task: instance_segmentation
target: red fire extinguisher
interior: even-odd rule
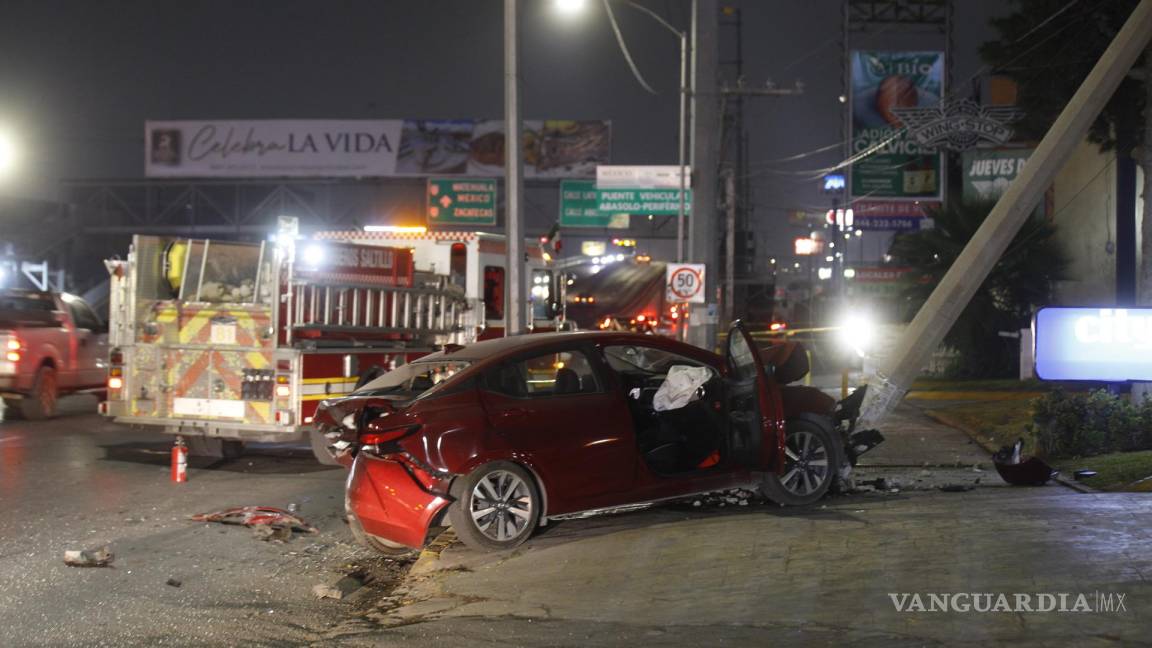
[[[187,481],[188,449],[182,437],[177,435],[171,454],[171,481],[178,483],[182,483]]]

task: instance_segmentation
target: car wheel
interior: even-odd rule
[[[406,554],[415,551],[413,548],[397,543],[392,542],[381,537],[369,534],[364,530],[360,522],[352,515],[348,515],[347,518],[353,538],[360,544],[366,547],[388,556],[397,556]]]
[[[55,415],[57,399],[57,380],[55,368],[47,366],[41,366],[37,371],[33,384],[32,392],[26,397],[20,401],[20,409],[23,417],[29,420],[42,420],[50,418]]]
[[[340,465],[330,448],[329,442],[326,436],[318,430],[313,429],[309,431],[309,438],[312,451],[318,462],[322,465]]]
[[[518,546],[530,536],[536,527],[540,513],[540,495],[532,477],[524,468],[509,462],[496,462],[480,467],[455,483],[452,489],[456,499],[448,511],[449,520],[457,535],[467,546],[482,550],[504,550]]]
[[[836,477],[840,461],[840,456],[831,430],[812,421],[799,419],[788,421],[786,425],[785,464],[782,476],[772,472],[762,482],[762,495],[783,506],[804,506],[814,503],[824,496]]]

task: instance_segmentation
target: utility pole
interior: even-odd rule
[[[523,179],[521,102],[520,97],[519,37],[518,30],[517,0],[504,0],[504,52],[505,128],[506,132],[505,153],[506,219],[505,223],[506,243],[505,335],[514,335],[522,332],[525,324],[524,242],[522,209],[524,196]]]
[[[737,197],[735,171],[732,167],[724,169],[725,185],[726,227],[725,244],[725,283],[724,290],[722,323],[729,324],[733,321],[735,290],[735,238],[737,207]]]
[[[862,414],[865,424],[875,425],[896,407],[911,383],[1006,249],[1076,145],[1082,141],[1092,123],[1152,38],[1152,0],[1142,0],[1044,137],[1018,177],[1014,180],[919,311],[897,345],[894,354],[870,382],[870,389]]]
[[[689,220],[689,261],[705,264],[705,305],[714,311],[717,300],[718,248],[716,236],[717,228],[717,204],[716,197],[718,168],[719,102],[717,86],[719,10],[717,0],[693,0],[691,56],[692,60],[691,131],[692,148],[690,166],[694,174],[691,216]],[[716,347],[716,322],[698,309],[690,311],[688,326],[688,342],[710,350]]]

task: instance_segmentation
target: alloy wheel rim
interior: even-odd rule
[[[490,539],[500,542],[514,540],[526,532],[531,522],[534,505],[529,487],[519,476],[504,470],[495,470],[483,476],[477,483],[472,492],[470,514],[477,530]]]
[[[789,492],[798,496],[805,496],[817,490],[827,477],[829,471],[828,452],[822,440],[812,433],[801,430],[789,435],[786,441],[785,475],[781,478],[781,485]]]

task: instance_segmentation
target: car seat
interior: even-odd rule
[[[561,368],[556,371],[554,389],[553,393],[558,395],[565,394],[575,394],[581,392],[581,381],[579,375],[573,370],[569,368]]]

